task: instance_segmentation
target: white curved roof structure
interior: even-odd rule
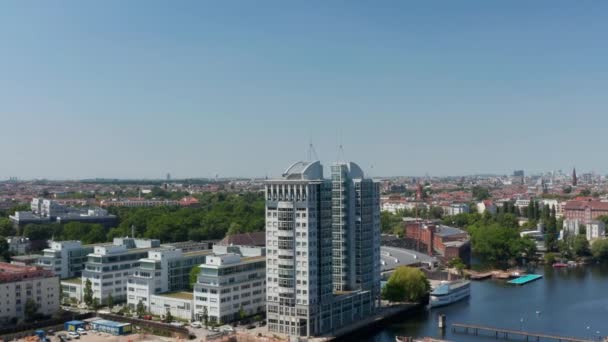
[[[308,162],[300,161],[291,165],[282,175],[283,179],[296,180],[314,180],[323,178],[323,169],[320,161]]]
[[[344,165],[347,167],[350,177],[354,179],[363,179],[364,177],[364,173],[362,170],[356,163],[352,162],[338,162],[333,165]]]

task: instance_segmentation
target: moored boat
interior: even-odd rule
[[[437,307],[447,305],[458,301],[466,298],[470,296],[470,280],[459,280],[450,282],[444,281],[430,293],[430,308]]]

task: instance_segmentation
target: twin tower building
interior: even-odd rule
[[[294,336],[315,336],[328,334],[372,314],[379,305],[380,295],[380,207],[379,183],[365,177],[360,167],[353,162],[337,162],[331,166],[331,179],[325,179],[321,162],[309,162],[298,162],[289,167],[280,178],[267,181],[265,190],[266,202],[266,235],[267,319],[269,331]]]

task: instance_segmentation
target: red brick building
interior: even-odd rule
[[[420,248],[424,248],[427,254],[439,256],[444,262],[452,259],[458,257],[468,264],[470,260],[471,251],[470,240],[468,233],[460,229],[443,225],[428,221],[418,221],[405,222],[405,238],[418,242]]]
[[[584,224],[589,225],[591,221],[596,220],[599,216],[608,215],[608,202],[603,202],[593,199],[589,199],[585,200],[576,200],[568,201],[564,207],[564,218],[572,220],[577,219]]]

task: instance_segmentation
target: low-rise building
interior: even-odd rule
[[[446,215],[452,216],[465,213],[469,213],[470,212],[470,208],[468,204],[464,203],[453,203],[445,207],[444,211]]]
[[[30,254],[32,255],[20,255],[12,256],[11,259],[11,264],[15,265],[24,266],[37,266],[39,259],[43,256],[35,254]]]
[[[193,319],[193,292],[187,291],[180,291],[176,292],[172,292],[154,295],[150,296],[149,308],[148,310],[151,314],[164,317],[170,312],[171,316],[190,321]]]
[[[76,278],[62,279],[60,282],[63,300],[65,303],[72,302],[77,303],[83,301],[83,286],[81,277],[74,277]]]
[[[37,305],[37,313],[49,316],[58,311],[60,307],[59,283],[59,279],[51,272],[35,266],[22,266],[5,263],[0,263],[0,297],[1,301],[0,310],[0,322],[7,322],[15,319],[20,320],[26,319],[26,306],[29,300]]]
[[[88,259],[88,254],[92,253],[94,249],[94,245],[84,245],[79,241],[74,240],[70,241],[49,241],[49,247],[43,250],[43,256],[38,260],[38,265],[53,272],[62,279],[76,277],[80,277],[84,268],[85,263]]]
[[[149,200],[141,199],[112,199],[110,200],[102,200],[99,204],[103,207],[108,207],[112,206],[121,207],[145,207],[168,206],[176,206],[180,205],[180,201],[171,200],[167,200],[153,199]]]
[[[588,225],[589,224],[600,216],[608,215],[608,202],[604,202],[591,199],[586,200],[574,200],[566,202],[564,209],[564,218],[570,220],[576,219],[580,220],[582,224]]]
[[[201,270],[194,288],[194,317],[198,320],[203,320],[203,316],[207,315],[209,322],[225,323],[237,320],[241,314],[252,315],[265,311],[266,281],[266,261],[264,249],[258,248],[256,255],[252,255],[254,250],[250,250],[251,254],[247,256],[234,253],[219,255],[208,256],[204,264],[200,266]]]
[[[90,209],[85,209],[65,206],[57,201],[48,199],[37,198],[33,198],[31,204],[31,211],[19,211],[9,217],[15,226],[23,226],[31,223],[36,224],[54,222],[64,223],[73,222],[80,222],[101,224],[107,227],[114,226],[117,222],[117,216],[108,214],[105,209],[98,208]]]
[[[135,309],[141,301],[146,309],[152,310],[151,304],[152,302],[151,296],[162,293],[171,292],[190,289],[189,278],[192,268],[204,263],[206,256],[213,252],[209,250],[192,251],[184,253],[181,249],[166,247],[149,251],[147,257],[143,258],[139,260],[139,265],[128,279],[127,298],[127,303],[131,309]]]
[[[429,221],[413,220],[415,221],[405,221],[405,235],[407,239],[410,239],[418,243],[420,249],[424,248],[429,255],[436,255],[444,261],[448,261],[457,257],[467,264],[470,262],[471,251],[470,238],[468,234],[463,230]]]
[[[21,236],[14,236],[12,237],[7,237],[6,240],[8,244],[9,250],[12,253],[18,255],[23,255],[28,254],[31,248],[31,244],[29,238]]]
[[[578,219],[564,219],[563,222],[562,230],[560,239],[567,238],[565,237],[572,236],[576,236],[580,234],[580,225],[581,221]]]
[[[160,241],[156,239],[115,238],[113,243],[94,246],[93,252],[89,254],[85,265],[85,269],[82,273],[82,283],[86,284],[87,279],[92,283],[93,298],[97,298],[100,303],[105,303],[111,294],[115,302],[127,301],[127,285],[128,279],[139,265],[139,260],[147,257],[148,253],[151,249],[160,247]]]
[[[482,214],[487,211],[491,214],[496,214],[497,210],[497,208],[495,204],[490,200],[484,200],[482,201],[477,203],[477,209],[478,213]]]
[[[586,226],[586,236],[587,240],[591,241],[592,240],[602,238],[605,236],[605,226],[604,222],[600,221],[592,221],[591,223]]]

